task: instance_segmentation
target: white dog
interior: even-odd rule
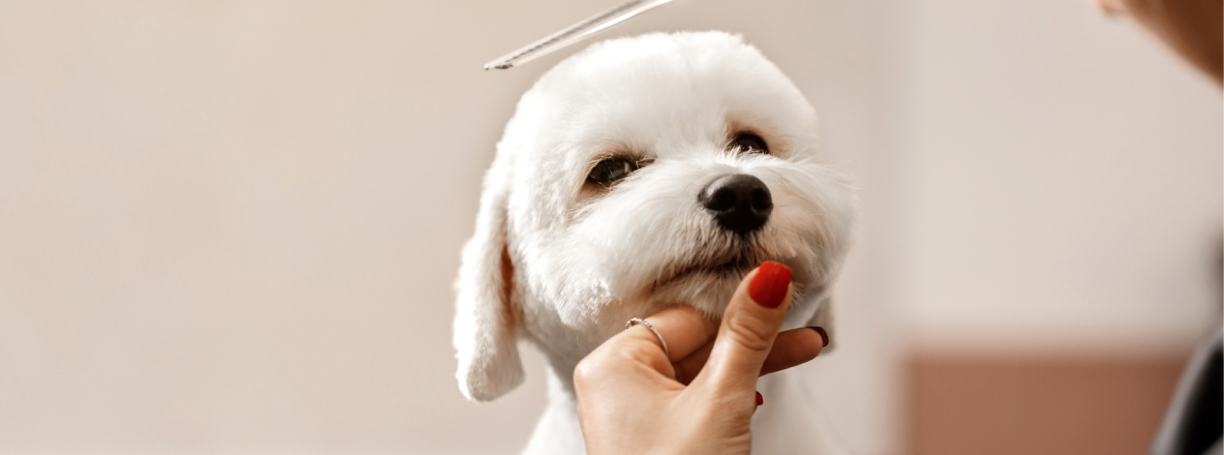
[[[544,353],[550,365],[550,403],[525,452],[532,454],[584,454],[572,387],[573,367],[601,343],[623,329],[630,318],[647,316],[672,305],[691,305],[707,315],[720,315],[742,277],[767,258],[793,268],[793,300],[784,329],[828,324],[828,295],[849,243],[856,203],[847,181],[818,159],[815,112],[796,87],[755,48],[724,32],[686,32],[609,40],[594,45],[550,69],[522,98],[497,147],[497,155],[485,178],[475,235],[465,246],[459,279],[455,338],[460,388],[467,398],[488,402],[508,392],[524,379],[516,342],[526,339]],[[753,449],[759,453],[830,453],[834,450],[797,377],[786,371],[763,377],[758,387],[768,399],[753,418]]]

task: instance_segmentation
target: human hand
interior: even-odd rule
[[[606,341],[578,364],[573,377],[578,404],[578,415],[588,454],[748,454],[751,445],[750,420],[757,406],[762,405],[762,397],[754,390],[759,376],[799,365],[816,357],[827,342],[827,334],[820,328],[802,328],[779,333],[790,302],[790,269],[769,260],[744,278],[725,310],[720,324],[699,315],[695,309],[686,306],[667,309],[646,319],[667,343],[669,357],[655,334],[641,324],[626,330]]]

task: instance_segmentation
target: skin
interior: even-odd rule
[[[1108,15],[1129,17],[1219,84],[1224,83],[1224,3],[1219,0],[1094,0],[1098,7]]]
[[[779,333],[790,302],[790,290],[781,305],[770,309],[754,302],[746,289],[757,273],[755,269],[741,282],[719,323],[702,317],[691,307],[673,307],[646,318],[667,342],[671,357],[666,356],[656,335],[641,325],[635,326],[611,338],[579,363],[574,374],[579,420],[589,454],[748,454],[751,444],[750,419],[756,408],[756,382],[759,376],[805,363],[819,354],[823,344],[820,334],[806,327]]]
[[[647,319],[669,343],[670,359],[653,333],[638,325],[611,338],[578,364],[574,376],[579,418],[589,454],[748,454],[751,444],[750,421],[756,407],[755,387],[758,376],[804,363],[818,356],[823,342],[815,330],[799,329],[779,333],[790,300],[789,295],[779,308],[769,309],[756,304],[747,294],[747,285],[756,274],[755,270],[743,280],[719,323],[703,318],[688,306],[665,310]],[[1224,4],[1220,0],[1094,0],[1106,14],[1130,17],[1218,84],[1224,83]]]

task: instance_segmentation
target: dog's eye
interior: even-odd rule
[[[637,164],[627,159],[618,157],[616,158],[608,158],[598,163],[591,171],[587,178],[587,182],[602,185],[606,187],[624,178],[637,169]]]
[[[738,133],[728,146],[728,149],[737,149],[744,153],[760,153],[769,154],[769,150],[765,141],[758,135],[750,133]]]

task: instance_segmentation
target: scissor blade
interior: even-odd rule
[[[484,69],[507,69],[513,67],[558,50],[632,17],[661,5],[671,2],[673,0],[633,0],[605,11],[498,58],[484,65]]]

